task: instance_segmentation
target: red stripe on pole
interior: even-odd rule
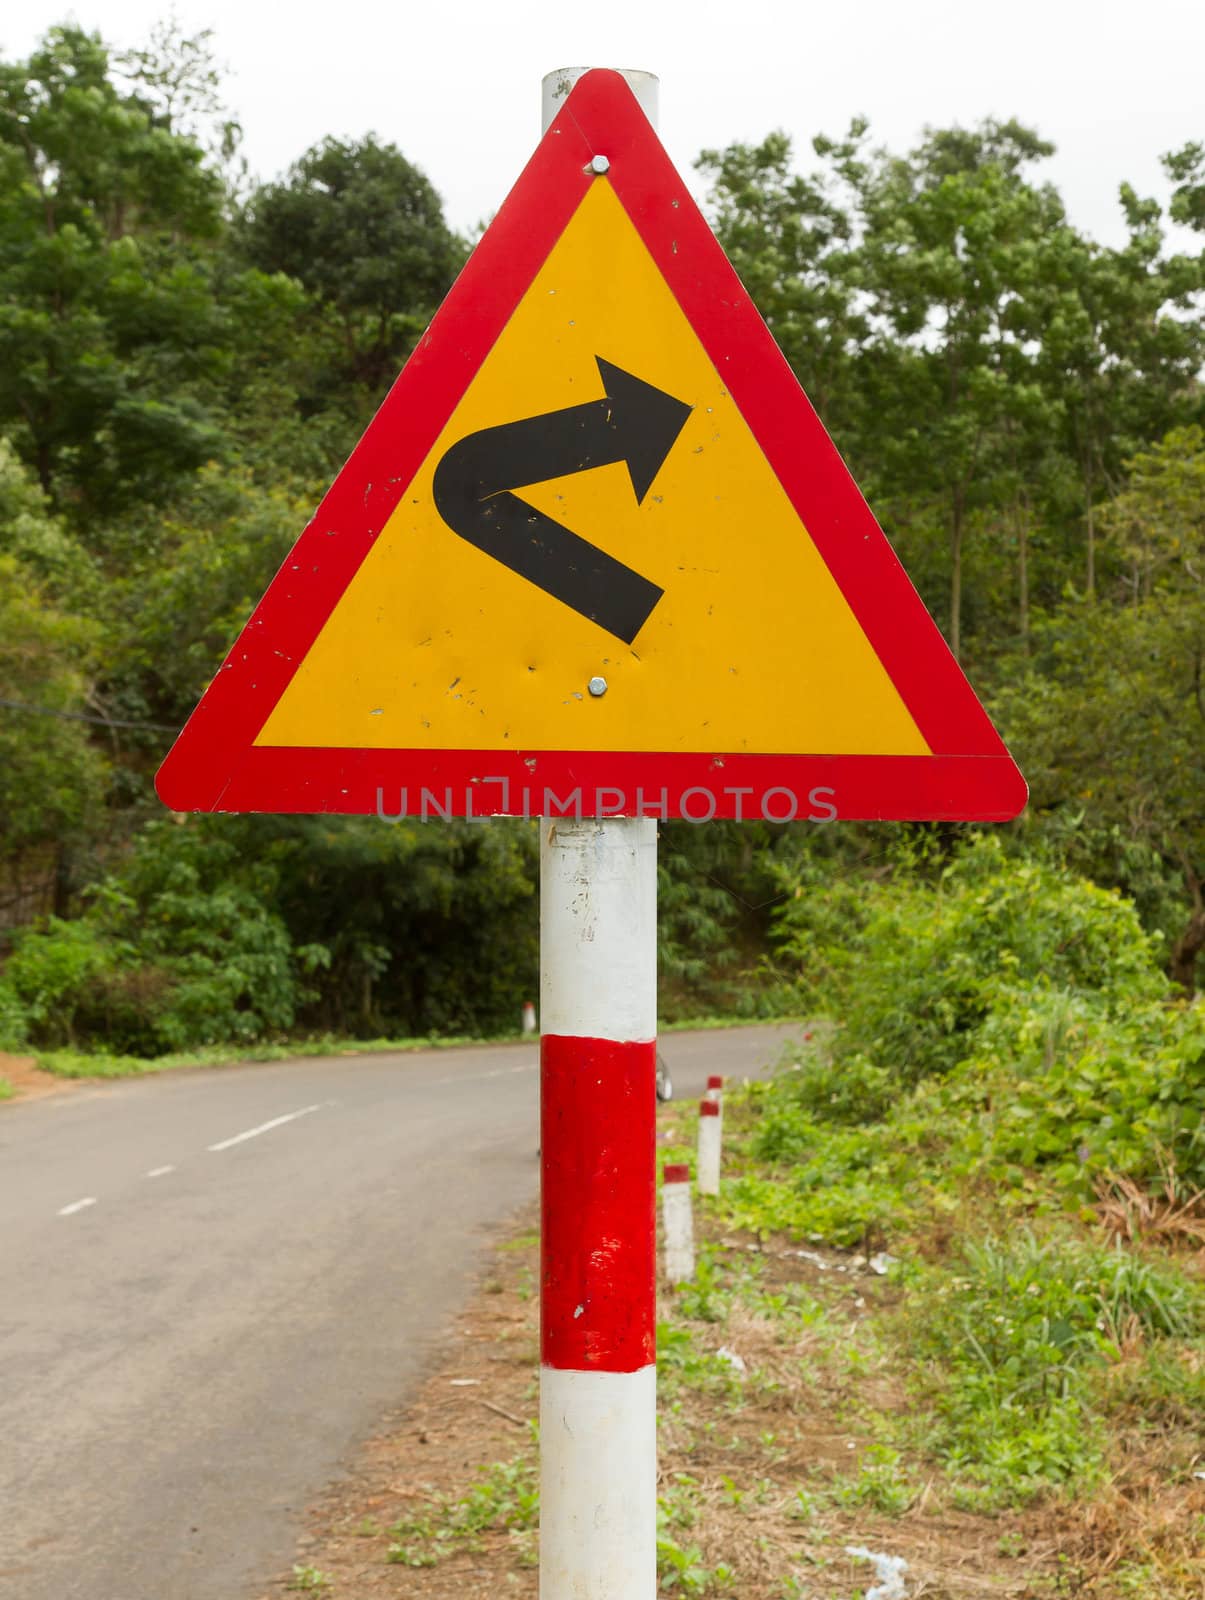
[[[722,1090],[724,1083],[724,1078],[720,1075],[709,1075],[707,1082],[707,1087],[709,1090],[714,1089],[718,1089]]]
[[[702,1117],[713,1116],[718,1117],[720,1114],[720,1106],[718,1102],[713,1100],[706,1099],[700,1102],[699,1110]]]
[[[655,1360],[655,1042],[618,1042],[600,1039],[546,1035],[541,1040],[542,1245],[542,1308],[541,1359],[546,1366],[585,1371],[634,1372]]]
[[[690,1170],[687,1164],[666,1164],[663,1168],[663,1182],[668,1183],[685,1183],[690,1181]]]

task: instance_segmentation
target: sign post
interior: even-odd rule
[[[656,1592],[656,1213],[655,1156],[657,823],[654,818],[612,817],[579,820],[544,816],[540,825],[541,1064],[540,1069],[541,1171],[540,1592],[542,1600],[651,1600]],[[546,133],[581,70],[548,73],[542,84],[542,131]],[[648,72],[623,73],[651,123],[656,126],[658,79]],[[671,416],[669,444],[682,424]]]
[[[541,1417],[540,1593],[544,1600],[652,1600],[656,1590],[655,1225],[656,825],[652,818],[541,819]]]
[[[174,810],[375,815],[384,822],[505,816],[539,819],[541,872],[542,1370],[541,1600],[653,1600],[656,1590],[655,1312],[656,832],[658,821],[1009,820],[1025,806],[1026,785],[654,131],[657,81],[651,74],[569,69],[544,80],[545,131],[538,148],[169,753],[155,782]]]

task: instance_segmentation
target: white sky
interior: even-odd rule
[[[1142,193],[1166,194],[1157,156],[1205,134],[1205,3],[1188,0],[858,0],[823,7],[804,0],[702,0],[670,6],[663,0],[420,0],[391,5],[365,0],[296,0],[290,5],[253,0],[177,0],[174,11],[187,31],[214,28],[216,53],[229,68],[228,98],[246,129],[245,152],[256,174],[273,177],[318,138],[376,132],[424,169],[442,195],[451,224],[467,229],[495,211],[539,138],[540,77],[554,68],[582,64],[643,67],[661,76],[661,136],[685,175],[699,150],[786,129],[806,164],[814,132],[843,133],[852,114],[866,112],[878,142],[905,149],[924,126],[1017,115],[1059,146],[1043,170],[1061,189],[1074,222],[1105,241],[1123,239],[1115,192],[1124,177]],[[23,57],[49,25],[72,18],[120,47],[142,42],[171,0],[9,0],[0,11],[0,56]]]

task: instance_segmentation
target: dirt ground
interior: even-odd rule
[[[1036,1506],[1000,1515],[973,1515],[950,1508],[938,1475],[922,1483],[903,1513],[886,1514],[867,1503],[835,1507],[831,1490],[874,1453],[873,1423],[848,1420],[907,1404],[883,1374],[808,1356],[807,1335],[784,1346],[781,1326],[738,1309],[723,1325],[704,1329],[703,1340],[737,1350],[759,1380],[734,1397],[732,1387],[684,1387],[667,1370],[660,1410],[660,1492],[688,1505],[685,1528],[670,1525],[666,1535],[692,1553],[693,1570],[662,1589],[673,1595],[730,1595],[743,1600],[855,1600],[877,1581],[868,1561],[847,1554],[850,1545],[905,1558],[907,1600],[975,1600],[980,1597],[1122,1596],[1163,1600],[1158,1577],[1114,1588],[1112,1576],[1161,1522],[1179,1543],[1205,1511],[1205,1484],[1153,1494],[1146,1471],[1127,1489],[1124,1474],[1091,1505]],[[408,1408],[363,1447],[347,1476],[310,1510],[294,1568],[265,1590],[263,1600],[304,1589],[340,1600],[479,1600],[537,1596],[533,1536],[488,1527],[472,1540],[449,1540],[448,1551],[432,1567],[391,1563],[392,1526],[428,1513],[465,1492],[485,1464],[535,1459],[530,1426],[537,1408],[538,1316],[535,1213],[519,1217],[494,1255],[445,1355]],[[887,1281],[829,1252],[839,1270],[851,1328],[876,1298],[893,1294]],[[792,1251],[764,1263],[767,1287],[821,1270]],[[712,1583],[705,1574],[723,1564],[734,1570],[727,1583]]]
[[[80,1080],[61,1078],[37,1068],[33,1058],[0,1052],[0,1079],[8,1082],[13,1091],[12,1096],[0,1104],[9,1103],[66,1092],[79,1086]]]

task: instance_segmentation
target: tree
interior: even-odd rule
[[[1017,122],[985,122],[979,129],[930,130],[921,146],[902,159],[877,151],[859,173],[863,231],[857,257],[861,282],[869,298],[874,331],[868,350],[865,394],[879,426],[880,481],[888,504],[909,517],[937,514],[945,527],[948,546],[948,638],[956,657],[962,654],[965,542],[977,515],[1016,494],[1019,435],[1032,435],[1045,424],[1046,403],[1035,378],[1027,333],[1026,301],[1033,291],[1043,239],[1065,223],[1061,201],[1050,186],[1036,187],[1024,177],[1026,166],[1050,154],[1054,148]]]
[[[710,180],[710,212],[721,243],[824,423],[847,446],[855,420],[849,403],[854,382],[851,366],[868,329],[857,305],[856,286],[849,270],[849,251],[855,227],[849,184],[841,178],[841,162],[853,160],[866,123],[856,120],[843,144],[817,140],[832,169],[801,176],[791,172],[791,141],[781,132],[769,135],[760,145],[733,144],[721,151],[704,150],[696,165]]]
[[[1113,833],[1154,854],[1182,883],[1183,895],[1170,941],[1169,966],[1173,977],[1191,991],[1205,940],[1205,638],[1205,435],[1195,427],[1173,433],[1156,448],[1134,459],[1130,484],[1108,509],[1104,525],[1129,571],[1130,602],[1111,607],[1080,598],[1045,620],[1038,631],[1033,666],[998,698],[1001,725],[1031,784],[1031,809],[1040,820],[1062,817],[1075,856],[1099,878],[1107,880]]]
[[[222,318],[213,296],[206,253],[222,228],[222,187],[197,145],[157,124],[139,98],[118,92],[103,43],[77,28],[56,28],[27,62],[0,66],[0,420],[54,502],[94,515],[161,492],[166,481],[199,465],[218,448],[218,435],[206,407],[205,385],[220,364]]]
[[[53,879],[62,845],[86,832],[98,819],[89,813],[96,797],[104,792],[104,762],[88,739],[87,704],[98,634],[94,625],[55,606],[49,586],[68,583],[76,560],[85,560],[25,475],[7,443],[0,438],[0,885],[0,923],[4,922],[3,901],[18,895],[34,856],[39,859],[38,877]]]
[[[1169,215],[1174,222],[1190,227],[1199,232],[1205,232],[1205,143],[1194,142],[1164,156],[1163,164],[1166,174],[1176,185],[1172,198]]]
[[[246,260],[266,273],[284,273],[302,283],[328,322],[335,343],[330,358],[340,383],[353,386],[374,408],[394,378],[462,263],[463,247],[444,222],[440,199],[426,177],[394,147],[369,136],[354,143],[328,139],[304,154],[282,182],[261,187],[252,194],[241,231]]]
[[[1204,281],[1200,263],[1181,255],[1166,255],[1161,212],[1156,201],[1139,199],[1128,185],[1121,185],[1121,199],[1129,231],[1128,243],[1117,249],[1101,247],[1064,227],[1046,240],[1028,331],[1040,346],[1039,364],[1042,387],[1059,403],[1065,452],[1075,464],[1080,486],[1078,512],[1083,518],[1085,537],[1082,584],[1089,596],[1098,590],[1098,515],[1104,496],[1121,488],[1125,458],[1146,442],[1158,438],[1198,410],[1197,377],[1205,347],[1199,316],[1194,315]]]

